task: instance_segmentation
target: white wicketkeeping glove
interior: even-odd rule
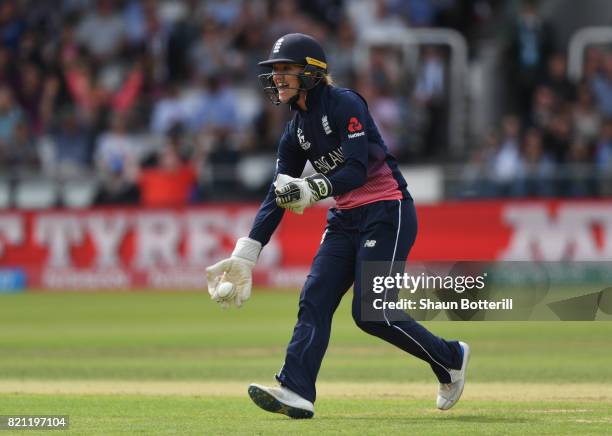
[[[274,183],[276,196],[276,202],[278,206],[289,210],[298,214],[302,214],[305,208],[322,199],[329,197],[332,193],[332,187],[330,181],[323,175],[318,173],[302,179],[294,178],[284,174],[279,174]]]
[[[243,237],[238,240],[230,258],[225,259],[207,268],[206,269],[209,293],[212,299],[220,304],[223,309],[227,308],[233,303],[236,307],[240,307],[242,303],[250,298],[252,285],[252,270],[256,263],[262,247],[260,242],[247,237]]]

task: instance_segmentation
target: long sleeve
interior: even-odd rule
[[[284,174],[298,178],[302,173],[306,163],[306,155],[298,146],[295,140],[293,121],[290,121],[287,125],[279,143],[276,169],[273,180],[273,182],[278,174]],[[275,187],[272,183],[266,196],[259,209],[250,232],[249,237],[258,241],[265,245],[268,243],[273,233],[282,219],[285,209],[278,207],[276,203]]]
[[[367,107],[363,99],[355,93],[347,90],[340,95],[340,99],[333,113],[333,122],[340,132],[341,148],[346,161],[339,170],[328,177],[332,187],[334,196],[342,195],[359,187],[366,183],[367,177],[368,153],[369,144],[368,137],[368,124],[370,119]]]

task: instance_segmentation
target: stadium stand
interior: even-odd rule
[[[604,24],[612,14],[612,4],[599,1],[460,1],[338,0],[328,1],[210,0],[205,2],[152,0],[5,0],[0,6],[0,171],[4,180],[0,185],[0,208],[86,207],[92,204],[136,204],[142,200],[138,179],[158,163],[161,149],[172,138],[182,160],[198,167],[197,182],[185,203],[258,198],[269,182],[277,139],[291,112],[270,105],[257,87],[257,61],[264,58],[272,41],[288,31],[306,32],[326,42],[333,74],[339,86],[353,87],[366,97],[388,145],[418,187],[442,176],[441,189],[435,188],[436,198],[554,197],[608,197],[612,167],[612,41],[587,44],[579,76],[568,74],[567,53],[572,34],[588,25]],[[419,30],[454,30],[467,46],[463,79],[455,78],[452,61],[459,54],[441,39],[439,44],[372,44],[364,46],[381,29],[408,36]],[[459,106],[462,110],[461,148],[451,147],[456,138],[451,124]],[[452,94],[459,79],[466,95]],[[571,14],[576,7],[599,14]]]

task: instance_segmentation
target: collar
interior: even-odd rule
[[[307,92],[306,98],[306,102],[307,110],[305,111],[301,110],[296,104],[291,104],[289,109],[298,111],[301,113],[309,113],[313,110],[319,107],[322,96],[325,89],[327,85],[323,83],[319,83],[319,84]]]

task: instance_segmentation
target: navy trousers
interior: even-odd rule
[[[288,347],[284,364],[276,377],[279,382],[313,403],[316,398],[315,382],[329,342],[333,314],[347,290],[354,284],[352,315],[358,327],[370,334],[378,337],[429,363],[440,383],[450,383],[449,370],[461,368],[461,350],[458,342],[445,340],[434,335],[407,315],[400,321],[389,320],[363,321],[361,310],[361,295],[368,283],[361,283],[363,261],[405,261],[416,237],[417,229],[416,213],[412,199],[400,200],[380,201],[349,210],[331,209],[328,214],[328,223],[319,249],[300,295],[298,318]]]

